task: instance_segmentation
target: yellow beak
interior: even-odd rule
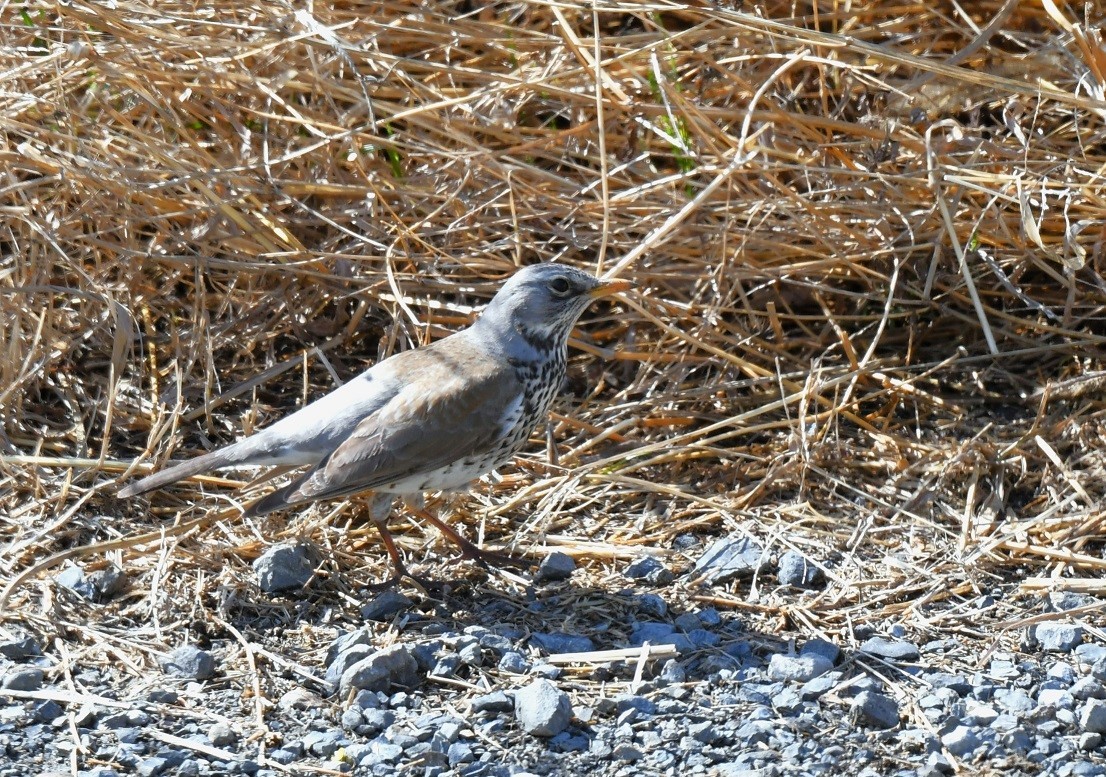
[[[629,290],[634,287],[633,283],[623,280],[611,280],[604,282],[587,292],[587,296],[594,299],[603,297]]]

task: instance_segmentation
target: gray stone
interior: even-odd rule
[[[70,565],[55,577],[56,583],[76,593],[85,598],[93,599],[96,593],[94,588],[88,581],[84,571],[79,567]]]
[[[267,755],[267,759],[282,765],[287,765],[297,760],[300,756],[295,752],[291,750],[281,748],[271,751]]]
[[[42,655],[41,649],[35,640],[31,637],[22,637],[24,638],[0,641],[0,656],[13,661],[22,661]]]
[[[358,643],[351,645],[337,655],[328,667],[325,676],[326,681],[333,686],[337,686],[346,670],[351,666],[374,652],[373,646]]]
[[[169,764],[167,760],[157,756],[144,759],[138,763],[136,770],[139,777],[155,777],[159,775],[169,768]]]
[[[302,544],[273,546],[253,562],[253,567],[257,576],[260,589],[267,593],[272,593],[301,588],[314,576],[315,565],[309,557],[308,548]]]
[[[455,767],[462,764],[470,763],[475,760],[475,756],[470,745],[462,742],[455,742],[449,745],[447,752],[447,759],[450,766]]]
[[[474,698],[471,703],[471,708],[473,712],[490,712],[494,713],[509,712],[514,709],[514,703],[511,697],[502,691],[496,691]]]
[[[622,573],[629,579],[643,581],[655,585],[665,585],[673,581],[673,573],[661,562],[652,556],[645,556],[630,563]]]
[[[899,724],[899,707],[895,700],[883,694],[867,691],[863,691],[853,699],[853,706],[860,720],[870,726],[883,729],[891,728]]]
[[[498,664],[498,668],[502,671],[514,674],[525,674],[529,667],[528,662],[522,654],[516,651],[507,651],[503,655]]]
[[[1013,714],[1017,715],[1026,713],[1033,709],[1036,705],[1032,698],[1023,690],[1016,688],[997,688],[994,694],[994,701],[1004,710]]]
[[[827,659],[832,663],[836,663],[840,655],[840,650],[837,645],[824,639],[816,638],[807,641],[801,648],[799,652],[801,656],[818,655]]]
[[[827,672],[812,679],[803,684],[799,690],[800,697],[805,701],[811,701],[817,699],[837,685],[843,675],[841,672],[834,671]]]
[[[237,741],[237,734],[229,725],[223,722],[216,722],[209,727],[207,731],[207,737],[213,746],[220,748],[224,748],[233,744]]]
[[[668,610],[668,606],[664,599],[654,593],[642,593],[637,598],[638,608],[643,615],[654,617],[666,617]]]
[[[1084,703],[1079,710],[1079,726],[1084,732],[1100,734],[1106,734],[1106,701],[1091,699]]]
[[[672,643],[675,629],[671,624],[660,622],[633,622],[630,638],[631,646],[639,647],[648,642],[652,645]]]
[[[361,709],[361,715],[365,732],[369,735],[374,735],[388,728],[395,722],[396,716],[392,711],[373,708]]]
[[[576,563],[572,557],[562,552],[553,552],[542,559],[535,574],[536,582],[560,581],[568,579],[576,569]]]
[[[924,675],[924,679],[930,683],[935,689],[946,688],[951,690],[962,697],[966,696],[973,691],[972,683],[966,678],[960,675],[944,672],[931,672]]]
[[[701,580],[709,585],[725,583],[741,576],[750,576],[760,569],[766,561],[762,548],[750,539],[742,537],[738,538],[728,537],[717,539],[695,563],[689,575],[694,580]]]
[[[0,681],[0,689],[4,689],[20,691],[34,691],[40,689],[43,683],[43,670],[36,667],[18,667],[7,672]]]
[[[1085,752],[1094,750],[1100,747],[1103,741],[1103,737],[1100,733],[1087,732],[1080,735],[1078,742],[1078,749]]]
[[[1057,621],[1049,621],[1035,624],[1029,628],[1028,635],[1031,643],[1039,646],[1041,650],[1048,652],[1070,653],[1077,646],[1083,642],[1083,628],[1079,625]]]
[[[1101,681],[1092,676],[1086,676],[1078,679],[1071,685],[1069,689],[1073,696],[1078,699],[1083,700],[1091,698],[1100,699],[1106,698],[1106,688]]]
[[[387,589],[361,608],[361,614],[364,619],[381,622],[389,621],[399,614],[407,610],[413,604],[412,600],[396,589]]]
[[[555,632],[557,633],[533,633],[530,638],[530,644],[538,648],[548,655],[562,653],[588,652],[595,649],[594,643],[587,637]]]
[[[664,664],[658,678],[667,684],[677,684],[684,683],[687,679],[685,670],[676,659],[670,659]]]
[[[624,762],[631,763],[640,760],[644,757],[644,753],[636,747],[630,744],[623,743],[614,747],[612,751],[612,757]]]
[[[801,554],[795,551],[788,551],[779,558],[777,569],[777,577],[780,584],[790,586],[803,588],[811,586],[818,582],[822,576],[822,571]]]
[[[186,679],[202,681],[214,677],[216,666],[214,657],[208,652],[200,649],[193,645],[186,644],[174,649],[168,656],[161,659],[161,665],[164,672],[169,675]]]
[[[339,687],[340,698],[347,698],[351,691],[366,689],[374,691],[387,691],[394,685],[398,686],[413,687],[419,682],[418,667],[410,646],[397,644],[377,651],[351,665],[341,676]]]
[[[567,727],[572,715],[572,708],[569,696],[547,680],[540,679],[515,692],[515,715],[523,730],[532,735],[546,737],[556,736]]]
[[[118,567],[112,563],[102,569],[91,572],[87,575],[89,584],[94,592],[94,598],[98,601],[108,601],[127,589],[129,582],[127,575]]]
[[[806,682],[827,672],[833,668],[833,662],[821,655],[793,656],[781,654],[773,654],[769,660],[768,675],[773,680],[785,682]]]
[[[881,637],[872,637],[860,645],[859,651],[887,660],[902,661],[915,661],[919,659],[920,653],[917,647],[911,643],[905,641],[889,639]]]
[[[304,749],[311,754],[324,758],[328,758],[336,752],[346,741],[345,737],[337,731],[310,731],[305,734],[302,741]]]
[[[970,727],[960,725],[955,727],[941,737],[941,744],[953,755],[957,757],[967,756],[983,744]]]

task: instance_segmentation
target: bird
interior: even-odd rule
[[[424,492],[456,492],[510,461],[527,442],[535,428],[545,420],[566,375],[568,337],[584,311],[596,299],[629,290],[633,284],[619,279],[602,280],[572,266],[549,262],[525,266],[507,279],[471,326],[429,344],[393,354],[332,391],[251,436],[152,474],[119,490],[118,497],[129,498],[218,468],[256,465],[306,467],[304,472],[246,507],[245,518],[366,492],[375,492],[368,511],[392,561],[394,575],[378,587],[393,585],[407,577],[425,588],[427,582],[409,572],[386,526],[397,496],[460,548],[462,558],[501,565],[514,562],[510,556],[479,548],[445,522],[420,507]]]

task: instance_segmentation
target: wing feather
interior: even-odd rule
[[[421,352],[426,355],[406,384],[385,406],[365,417],[328,457],[288,486],[265,499],[265,512],[300,503],[344,496],[432,472],[488,450],[501,435],[507,418],[517,416],[523,389],[513,369],[492,359],[463,360],[464,353],[443,352],[431,346]]]

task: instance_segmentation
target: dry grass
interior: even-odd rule
[[[191,455],[261,426],[381,357],[461,326],[518,264],[558,260],[635,280],[639,292],[588,317],[579,334],[572,383],[555,422],[560,466],[549,465],[540,443],[501,482],[466,499],[457,520],[533,555],[561,547],[587,560],[586,589],[621,588],[619,560],[657,551],[684,565],[672,542],[680,534],[751,533],[774,553],[795,547],[828,570],[824,591],[776,591],[771,575],[724,590],[685,589],[687,596],[743,609],[771,630],[842,635],[858,624],[902,623],[918,635],[986,635],[968,601],[1031,577],[1023,597],[1003,597],[991,620],[1034,614],[1037,592],[1068,586],[1103,593],[1103,382],[1106,44],[1068,8],[1009,2],[913,4],[760,3],[763,16],[708,4],[386,3],[284,4],[229,0],[215,4],[72,3],[3,7],[0,61],[0,347],[0,566],[16,575],[0,623],[68,634],[130,666],[177,640],[171,629],[245,608],[278,622],[292,611],[252,590],[247,563],[277,539],[302,535],[325,549],[321,600],[356,613],[360,585],[384,572],[384,556],[352,507],[323,506],[283,524],[238,522],[223,475],[120,504],[114,479],[139,455],[143,466]],[[57,595],[45,566],[67,554],[90,569],[115,561],[133,577],[132,592],[108,611]],[[399,522],[407,552],[432,563],[438,540]]]

